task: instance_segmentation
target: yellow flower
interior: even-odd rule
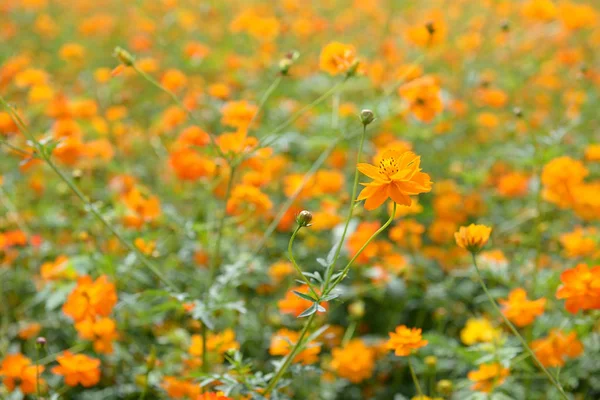
[[[493,229],[484,225],[478,225],[472,224],[467,227],[460,227],[459,231],[454,234],[456,242],[458,246],[471,252],[472,253],[478,253],[484,245],[488,242],[492,230]]]
[[[460,335],[461,340],[464,344],[469,346],[478,343],[488,343],[497,340],[501,335],[501,330],[494,328],[490,321],[484,318],[474,319],[476,318],[470,318],[467,322],[464,328],[461,330]]]

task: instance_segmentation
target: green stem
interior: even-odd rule
[[[251,119],[248,125],[248,132],[249,132],[255,120],[256,120],[263,109],[267,101],[272,94],[282,81],[282,77],[280,74],[271,84],[267,89],[261,98],[259,102],[257,110]]]
[[[341,347],[345,347],[349,342],[354,334],[357,324],[357,320],[352,320],[345,333],[341,343]]]
[[[208,371],[208,359],[207,355],[208,353],[206,348],[207,340],[207,332],[208,330],[205,323],[203,322],[201,327],[202,349],[202,371],[205,373],[209,372]]]
[[[407,361],[411,375],[411,376],[416,388],[418,396],[419,396],[419,400],[425,399],[419,382],[415,373],[414,369],[410,360],[408,357]]]
[[[29,132],[24,123],[18,115],[8,103],[0,95],[0,102],[8,111],[12,118],[20,127],[24,135],[31,141],[41,157],[46,163],[67,185],[71,190],[81,201],[84,205],[84,210],[91,213],[128,249],[135,254],[138,259],[167,287],[174,291],[177,290],[176,286],[169,281],[160,271],[159,267],[151,262],[137,247],[128,241],[97,211],[95,207],[86,197],[76,184],[60,170],[47,153],[45,147]]]
[[[265,398],[268,394],[272,392],[275,387],[277,383],[282,377],[286,371],[296,355],[304,344],[303,341],[309,330],[311,325],[315,318],[317,313],[313,313],[306,322],[297,342],[296,343],[282,365],[276,373],[276,375],[272,378],[264,392],[262,393]]]
[[[395,217],[397,205],[398,204],[394,203],[392,213],[390,217],[386,223],[379,229],[368,239],[354,256],[343,269],[339,277],[335,280],[333,282],[330,287],[324,290],[323,296],[327,295],[344,279],[348,272],[351,266],[369,244],[373,240],[391,224]]]
[[[303,179],[298,186],[296,190],[287,200],[283,205],[276,216],[267,228],[255,250],[252,255],[252,259],[263,249],[268,239],[275,230],[281,220],[300,194],[306,185],[325,161],[330,154],[335,148],[335,146],[339,143],[340,139],[336,139],[324,150],[316,161],[313,164],[309,170],[304,176]]]
[[[479,282],[493,308],[502,318],[504,322],[518,339],[534,361],[552,384],[559,392],[565,400],[569,400],[569,398],[562,387],[542,364],[525,340],[514,326],[502,312],[488,289],[484,281],[476,261],[476,257],[475,253],[472,253],[472,258]]]
[[[303,274],[302,270],[297,263],[293,254],[292,247],[296,236],[299,231],[303,226],[298,225],[291,236],[288,245],[288,256],[294,267],[302,279],[307,285],[309,289],[315,298],[315,299],[319,299],[319,296],[308,278]]]
[[[273,137],[270,141],[266,139],[281,132],[284,129],[297,120],[307,112],[311,109],[319,104],[338,91],[343,85],[347,81],[345,79],[339,82],[309,104],[297,111],[285,121],[281,123],[270,132],[262,138],[265,138],[260,141],[260,145],[256,147],[258,148],[267,147],[276,141],[279,137]],[[246,154],[246,158],[250,157],[256,150],[256,149]]]
[[[227,211],[227,203],[231,193],[233,187],[233,183],[235,178],[235,174],[237,170],[237,165],[233,164],[231,167],[231,171],[224,198],[224,202],[223,211],[219,221],[218,227],[217,227],[215,247],[210,262],[210,274],[208,284],[208,288],[210,288],[215,278],[218,267],[218,259],[220,256],[223,234]]]
[[[323,286],[323,290],[327,289],[332,276],[335,264],[339,258],[348,229],[350,221],[353,215],[353,211],[356,204],[355,201],[357,193],[359,174],[358,168],[355,168],[355,172],[350,203],[343,231],[338,244],[332,261],[328,267],[326,278]],[[360,161],[363,150],[366,133],[366,126],[368,125],[363,124],[363,129],[358,151],[356,161],[356,166]]]

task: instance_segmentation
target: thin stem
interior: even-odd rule
[[[223,211],[219,221],[218,227],[217,227],[215,247],[210,262],[210,273],[208,285],[209,289],[212,284],[215,278],[218,267],[218,259],[220,256],[222,239],[227,211],[227,203],[231,193],[233,187],[233,183],[235,179],[235,175],[237,170],[237,165],[235,164],[231,166],[231,170],[225,193]]]
[[[296,355],[304,344],[303,342],[305,337],[309,330],[311,325],[315,318],[317,313],[313,313],[309,318],[305,324],[303,329],[296,343],[282,365],[276,373],[276,375],[272,378],[264,392],[262,393],[265,398],[268,394],[273,391],[278,381],[279,381],[286,371]]]
[[[275,231],[279,223],[289,209],[300,194],[306,185],[315,174],[339,142],[341,140],[338,138],[331,143],[321,154],[317,160],[313,164],[309,170],[305,175],[295,191],[287,200],[281,208],[276,216],[267,228],[255,250],[253,253],[253,257],[257,255],[262,250],[271,234]]]
[[[35,154],[29,152],[19,147],[12,144],[4,139],[0,138],[0,144],[2,144],[16,152],[20,153],[21,155],[33,158],[35,157]]]
[[[414,383],[420,400],[425,398],[422,391],[420,384],[415,373],[414,369],[410,360],[408,357],[407,361],[411,375],[412,379]]]
[[[36,359],[35,363],[36,371],[36,390],[37,398],[41,400],[40,381],[40,377],[39,362],[40,358],[39,351],[39,344],[36,343]]]
[[[343,231],[338,244],[335,254],[331,263],[328,267],[326,278],[323,286],[323,290],[326,290],[330,282],[333,272],[335,264],[340,256],[342,247],[347,233],[350,221],[353,215],[353,211],[356,204],[355,200],[358,186],[359,174],[358,168],[355,168],[354,182],[353,183],[351,198]],[[366,124],[363,124],[363,129],[358,151],[356,161],[356,166],[360,161],[366,135]]]
[[[175,103],[183,110],[184,110],[190,119],[197,125],[201,125],[201,123],[189,109],[185,105],[177,96],[177,95],[168,89],[150,75],[141,69],[135,64],[133,64],[132,67],[137,73],[147,81],[157,88],[169,95],[173,101]],[[214,147],[220,157],[227,158],[223,152],[217,142],[216,137],[212,133],[208,132],[209,138],[213,147]]]
[[[279,139],[279,137],[274,137],[270,140],[266,140],[270,137],[279,133],[288,126],[297,120],[311,109],[325,100],[336,92],[342,87],[346,80],[345,78],[344,80],[339,82],[312,102],[294,113],[294,114],[280,124],[260,140],[260,145],[245,155],[245,158],[249,158],[258,148],[267,147]]]
[[[345,347],[349,342],[354,334],[355,331],[357,326],[357,320],[352,320],[346,331],[344,335],[341,343],[341,347]]]
[[[206,351],[207,337],[207,332],[208,330],[205,323],[202,323],[201,329],[202,347],[202,371],[206,373],[207,371],[208,373],[208,363],[207,356],[208,352]]]
[[[319,296],[313,287],[310,281],[303,273],[301,267],[297,263],[293,254],[292,246],[295,238],[297,234],[302,227],[301,225],[298,225],[291,236],[288,245],[288,256],[293,265],[297,272],[303,280],[307,285],[314,297],[318,300]]]
[[[335,280],[333,282],[330,287],[326,288],[324,291],[323,296],[327,295],[345,278],[351,266],[369,244],[373,240],[391,224],[395,217],[397,205],[398,204],[394,203],[392,213],[390,217],[387,222],[372,235],[363,245],[343,269],[339,277]]]
[[[280,74],[271,84],[267,89],[261,98],[259,102],[257,110],[251,119],[248,125],[248,132],[249,132],[253,124],[263,109],[267,101],[271,95],[276,89],[282,81],[282,77]]]
[[[479,282],[493,308],[502,318],[504,322],[519,340],[525,349],[548,379],[565,400],[569,399],[562,387],[542,364],[525,340],[514,326],[502,312],[488,289],[483,279],[477,264],[475,253],[472,253],[472,258]]]
[[[48,165],[67,185],[71,190],[81,201],[84,205],[84,210],[91,213],[128,249],[133,252],[140,261],[166,286],[172,290],[177,290],[176,286],[169,281],[160,271],[159,267],[153,263],[134,245],[128,241],[97,211],[95,207],[87,198],[75,183],[61,171],[51,158],[42,144],[29,132],[24,123],[18,115],[2,96],[0,96],[0,102],[8,111],[11,117],[20,127],[25,136],[31,141],[41,157]]]

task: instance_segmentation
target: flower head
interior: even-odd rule
[[[431,188],[432,183],[428,174],[421,172],[420,163],[420,157],[414,153],[409,151],[405,152],[400,152],[396,150],[387,150],[383,154],[378,166],[364,163],[359,163],[357,166],[358,170],[375,181],[363,185],[366,187],[360,193],[357,200],[366,200],[365,204],[365,208],[369,210],[375,209],[385,202],[390,197],[395,203],[406,206],[410,206],[413,202],[409,196],[429,192]]]
[[[395,332],[390,332],[389,334],[390,338],[386,345],[387,349],[394,350],[396,356],[409,356],[413,351],[425,346],[428,344],[428,340],[423,340],[421,334],[422,330],[419,328],[409,328],[404,325],[396,327]]]
[[[101,373],[99,368],[100,366],[100,360],[81,354],[73,354],[67,351],[55,358],[60,365],[53,368],[52,371],[55,374],[64,376],[65,382],[68,386],[76,386],[80,384],[85,387],[90,387],[95,385],[99,382]]]
[[[501,385],[509,374],[509,369],[504,367],[498,363],[493,363],[491,364],[484,364],[480,365],[479,370],[468,372],[468,379],[474,382],[471,388],[474,390],[488,393],[492,391],[494,387]]]
[[[471,252],[472,253],[478,253],[488,241],[492,230],[493,229],[484,225],[478,225],[472,224],[466,227],[460,227],[459,231],[454,234],[456,242],[458,246]]]
[[[575,331],[568,334],[558,330],[552,330],[548,337],[536,340],[531,343],[532,350],[534,351],[536,356],[545,367],[560,367],[564,366],[566,357],[573,358],[577,357],[583,353],[583,345],[577,338]]]
[[[346,346],[332,349],[332,357],[331,366],[338,376],[347,379],[353,383],[359,383],[372,376],[375,365],[375,350],[369,347],[360,339],[352,339]]]
[[[354,46],[345,44],[338,42],[331,42],[322,49],[320,56],[320,61],[319,63],[320,69],[332,75],[336,75],[349,72],[356,62],[356,50]]]
[[[571,269],[564,271],[560,277],[562,284],[557,291],[555,296],[559,299],[566,299],[565,307],[569,312],[574,314],[581,310],[587,310],[600,309],[600,265],[590,268],[585,264],[582,263]]]
[[[18,386],[23,394],[31,394],[36,392],[37,388],[37,378],[36,367],[30,359],[19,353],[14,354],[10,354],[5,357],[0,365],[0,376],[3,376],[3,383],[9,391],[13,391]],[[40,375],[44,370],[44,367],[40,365],[39,370]],[[40,380],[40,386],[45,383],[41,378]]]
[[[510,292],[507,300],[498,300],[503,307],[502,313],[512,322],[519,327],[524,327],[531,324],[537,316],[543,314],[546,301],[545,297],[537,300],[528,300],[526,291],[521,288],[516,288]]]

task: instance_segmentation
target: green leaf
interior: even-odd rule
[[[310,296],[310,295],[293,290],[293,293],[297,295],[297,296],[301,298],[312,302],[316,302],[317,300]]]
[[[317,312],[318,307],[317,303],[313,303],[310,307],[303,311],[297,318],[301,318],[309,316]]]

